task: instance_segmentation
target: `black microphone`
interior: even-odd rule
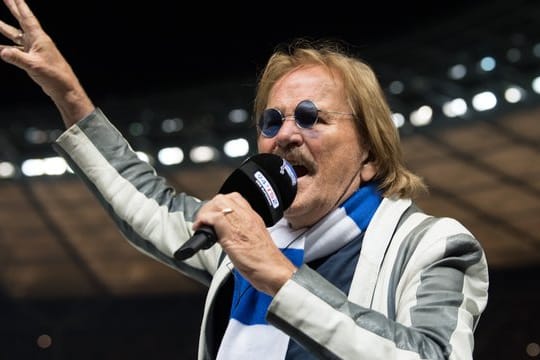
[[[296,196],[297,188],[297,176],[291,164],[279,156],[267,153],[261,153],[246,159],[225,181],[218,192],[222,194],[237,192],[247,200],[255,212],[259,214],[267,227],[272,226],[283,217],[283,213],[291,204]],[[174,257],[179,260],[184,260],[192,256],[201,249],[209,249],[217,240],[214,229],[209,226],[201,226],[187,242],[174,253]]]

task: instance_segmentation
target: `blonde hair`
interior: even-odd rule
[[[328,40],[313,41],[305,39],[297,39],[290,43],[276,48],[259,77],[254,104],[254,115],[257,120],[266,107],[270,91],[276,82],[286,74],[293,70],[306,65],[321,65],[327,67],[330,71],[338,73],[342,78],[348,103],[356,117],[356,126],[370,154],[368,160],[373,162],[377,170],[376,179],[379,183],[380,189],[385,196],[413,197],[427,190],[423,180],[406,168],[403,158],[399,135],[398,131],[391,118],[391,112],[385,96],[373,70],[360,58],[348,54],[344,43]]]

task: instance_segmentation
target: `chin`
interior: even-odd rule
[[[284,212],[284,216],[290,224],[294,229],[312,225],[314,223],[313,218],[313,206],[308,205],[302,198],[298,199],[298,197],[289,208]]]

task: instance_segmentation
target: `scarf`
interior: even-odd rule
[[[331,254],[338,250],[365,231],[382,198],[373,182],[363,185],[340,206],[327,215],[312,227],[295,230],[290,229],[286,220],[282,219],[268,229],[275,243],[287,258],[298,268],[303,264]],[[230,317],[217,357],[218,360],[232,359],[236,360],[269,359],[284,359],[286,354],[289,342],[289,336],[266,322],[266,313],[272,297],[253,288],[249,283],[235,268],[233,272],[235,282]]]

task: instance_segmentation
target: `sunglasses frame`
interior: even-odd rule
[[[287,118],[293,117],[295,121],[296,126],[301,129],[309,129],[313,128],[318,121],[319,117],[319,113],[324,113],[344,115],[354,116],[356,115],[352,113],[348,113],[333,111],[320,110],[312,100],[306,99],[299,102],[294,109],[294,113],[289,115],[285,115],[277,108],[268,108],[263,111],[257,123],[260,133],[264,137],[268,138],[272,138],[276,136]],[[262,125],[265,114],[271,111],[276,113],[281,121],[281,123],[273,135],[265,132]],[[297,112],[302,105],[308,103],[313,108],[308,110],[315,110],[315,118],[311,124],[306,125],[299,123]]]

